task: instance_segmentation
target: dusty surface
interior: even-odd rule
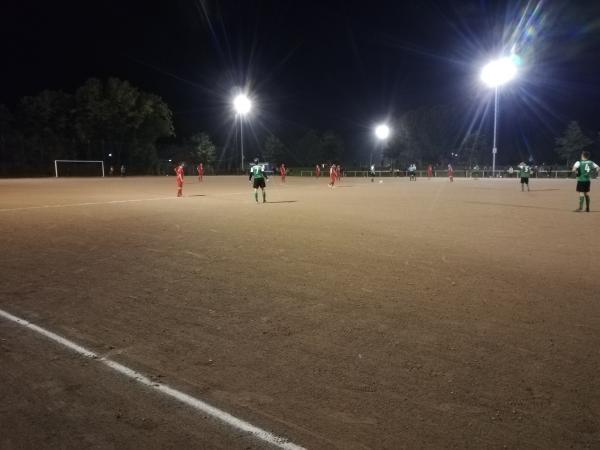
[[[176,199],[174,178],[0,180],[0,307],[214,405],[308,448],[600,448],[600,183],[592,182],[592,213],[575,214],[576,198],[573,180],[532,180],[532,192],[522,194],[516,180],[385,180],[383,184],[348,178],[339,189],[329,190],[324,179],[290,178],[285,186],[275,179],[269,184],[269,203],[255,205],[246,179],[239,177],[207,177],[202,184],[188,177],[183,199]],[[262,444],[182,406],[13,323],[0,318],[0,448],[261,448]]]

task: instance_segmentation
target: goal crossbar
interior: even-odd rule
[[[102,177],[105,177],[104,161],[100,160],[54,160],[55,176],[56,177],[60,176],[59,175],[58,170],[58,163],[65,163],[63,162],[72,163],[101,163]]]

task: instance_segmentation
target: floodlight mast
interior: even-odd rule
[[[494,114],[493,133],[493,137],[492,160],[492,177],[495,177],[495,171],[497,148],[497,132],[498,112],[499,104],[498,87],[495,87],[494,92],[495,90],[494,97]]]
[[[514,60],[516,55],[512,55],[509,57],[504,57],[491,62],[484,66],[481,72],[481,80],[489,87],[494,88],[494,119],[493,138],[492,161],[492,177],[495,177],[495,166],[497,150],[497,130],[499,103],[499,88],[503,85],[509,82],[517,76],[517,67]]]
[[[236,96],[233,100],[233,106],[237,116],[239,117],[240,123],[240,139],[241,161],[241,169],[244,173],[244,151],[243,144],[244,146],[243,131],[243,120],[245,116],[249,113],[252,107],[252,103],[246,95],[242,93]]]
[[[244,162],[245,154],[244,156],[244,152],[243,125],[243,118],[240,114],[240,139],[241,159],[241,169],[243,174],[245,171]]]

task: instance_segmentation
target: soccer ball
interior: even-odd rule
[[[379,183],[382,184],[383,182],[383,180],[379,180]]]

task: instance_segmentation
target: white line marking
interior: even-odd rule
[[[97,358],[97,354],[82,347],[58,335],[36,325],[23,319],[21,319],[1,309],[0,310],[0,315],[18,324],[33,330],[40,334],[41,334],[50,339],[55,341],[64,346],[88,358]]]
[[[101,357],[96,353],[54,333],[0,309],[0,316],[38,333],[85,357],[97,360],[120,374],[132,379],[145,386],[158,391],[214,418],[236,429],[247,433],[264,442],[282,449],[291,450],[304,450],[304,448],[285,439],[253,425],[205,402],[164,384],[155,382],[144,375],[106,357]]]
[[[61,204],[55,204],[35,206],[12,208],[8,208],[0,209],[0,212],[14,211],[39,209],[54,208],[74,207],[81,206],[87,206],[104,205],[125,203],[136,202],[153,201],[164,200],[170,200],[177,199],[177,197],[174,196],[170,197],[165,197],[142,199],[117,200],[101,202],[87,202],[83,203]]]

